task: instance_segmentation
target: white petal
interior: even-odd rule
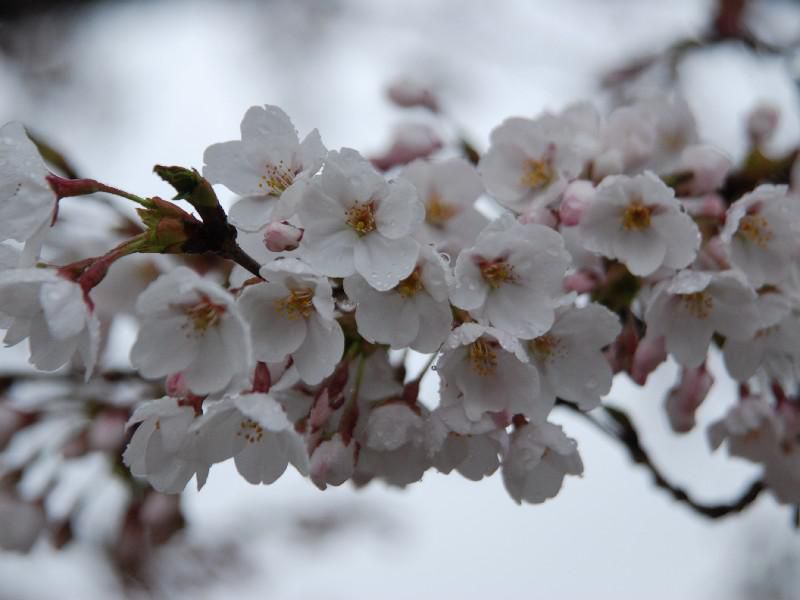
[[[393,240],[384,237],[378,233],[373,232],[359,240],[354,249],[354,260],[355,270],[364,277],[371,286],[380,291],[386,291],[396,286],[399,282],[410,274],[416,265],[419,251],[419,244],[412,238],[405,238]]]

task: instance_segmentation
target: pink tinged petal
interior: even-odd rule
[[[419,327],[419,319],[411,302],[404,299],[397,293],[393,292],[379,293],[370,288],[359,293],[355,315],[359,333],[370,342],[388,344],[394,347],[406,347],[416,337]]]
[[[237,371],[237,367],[230,364],[229,359],[225,354],[220,332],[217,327],[210,327],[197,342],[198,345],[194,361],[184,371],[187,385],[195,394],[206,394],[220,391],[226,386]]]
[[[436,163],[430,163],[430,176],[431,184],[442,197],[444,201],[464,207],[471,207],[484,190],[481,179],[476,169],[472,164],[461,158],[455,157]]]
[[[496,443],[490,437],[485,436],[473,436],[469,438],[468,454],[465,458],[456,468],[461,475],[473,481],[478,481],[494,473],[500,465],[498,454],[499,449]]]
[[[400,179],[389,184],[389,194],[381,200],[375,212],[375,218],[377,229],[382,235],[390,239],[397,239],[409,234],[419,226],[423,220],[425,213],[423,205],[419,201],[416,190],[410,182]]]
[[[384,237],[378,233],[373,232],[360,239],[354,249],[354,261],[355,269],[371,286],[380,291],[386,291],[396,286],[399,282],[410,274],[416,265],[419,252],[419,246],[415,239],[405,238],[393,240]]]
[[[437,351],[447,338],[450,333],[453,319],[450,304],[446,302],[437,302],[428,294],[423,292],[417,295],[414,299],[418,316],[418,333],[409,346],[416,351],[424,353],[431,353]]]
[[[529,191],[522,183],[525,167],[525,161],[529,158],[518,146],[510,144],[493,144],[481,159],[478,168],[479,172],[487,191],[503,205],[516,205],[525,198]]]
[[[552,333],[557,336],[568,336],[576,338],[586,347],[599,349],[614,341],[621,331],[621,324],[617,315],[600,304],[593,303],[579,308],[571,308],[558,316],[557,321],[553,327]]]
[[[305,242],[332,235],[347,228],[346,221],[346,211],[349,206],[344,206],[332,198],[328,192],[315,179],[311,184],[305,187],[302,199],[299,204],[297,211],[298,216],[305,230]],[[357,236],[353,230],[352,235]]]
[[[357,235],[354,231],[347,229],[342,229],[330,235],[326,235],[313,240],[305,238],[300,247],[301,256],[322,274],[331,277],[347,277],[353,274],[356,269],[354,265],[354,246],[359,244]]]
[[[319,170],[323,163],[327,150],[322,142],[321,137],[317,129],[312,129],[300,144],[300,157],[302,164],[303,171],[309,175],[313,175]]]
[[[150,319],[143,322],[136,340],[131,350],[130,357],[131,363],[144,377],[151,378],[159,377],[182,371],[194,361],[197,351],[197,340],[189,333],[191,325],[185,317],[181,316],[167,319]]]
[[[725,365],[730,375],[738,381],[746,381],[755,374],[764,359],[766,349],[764,341],[758,339],[741,341],[732,339],[727,339],[723,348],[723,352]]]
[[[211,145],[205,150],[203,158],[204,163],[203,176],[210,182],[214,184],[223,184],[234,193],[242,196],[257,195],[263,191],[257,186],[261,181],[265,163],[260,165],[258,160],[253,157],[247,145],[240,141],[231,141]]]
[[[123,454],[122,458],[125,465],[130,469],[132,474],[137,477],[146,477],[147,471],[145,457],[146,451],[149,444],[149,440],[155,430],[154,421],[143,423],[137,428]]]
[[[634,275],[645,276],[652,274],[663,264],[666,253],[666,245],[664,241],[655,235],[649,230],[643,231],[628,231],[620,233],[613,243],[615,257],[625,264]]]
[[[245,447],[235,458],[235,464],[238,471],[250,484],[270,484],[277,480],[285,471],[288,464],[285,445],[280,434],[265,432],[263,439],[259,442],[248,443]]]
[[[696,224],[688,214],[675,211],[670,211],[662,214],[655,214],[652,219],[652,228],[659,234],[666,244],[666,251],[663,262],[665,266],[678,269],[688,266],[695,258],[701,242],[701,234]]]
[[[678,363],[686,367],[697,367],[705,361],[708,352],[708,348],[713,332],[713,328],[707,320],[700,320],[688,315],[679,313],[669,323],[665,324],[666,330],[665,334],[667,350],[673,355]]]
[[[252,142],[267,143],[279,147],[293,148],[299,145],[298,135],[288,115],[279,107],[271,105],[262,106],[252,106],[246,112],[241,123],[240,130],[242,140]]]
[[[77,350],[79,337],[75,336],[62,340],[52,338],[46,323],[43,319],[36,319],[31,323],[29,334],[30,355],[29,362],[41,370],[50,371],[56,370],[68,362]]]
[[[39,298],[50,331],[54,338],[62,340],[79,334],[85,327],[88,310],[84,302],[82,289],[76,284],[65,280],[59,282],[43,284],[40,289]]]
[[[555,315],[551,301],[536,290],[512,283],[508,283],[490,293],[487,298],[485,313],[492,326],[523,339],[530,339],[540,336],[550,329],[554,321]]]
[[[295,366],[302,380],[307,383],[314,385],[332,373],[342,356],[344,349],[344,336],[340,325],[336,321],[326,322],[316,315],[312,315],[308,320],[308,330],[304,341],[300,348],[292,354]]]
[[[249,322],[253,345],[254,359],[266,362],[277,362],[284,359],[301,345],[305,337],[307,328],[305,318],[290,318],[287,314],[276,309],[276,304],[291,294],[290,290],[279,283],[265,283],[248,287],[240,298],[238,304],[244,318]]]
[[[271,214],[276,203],[274,199],[268,196],[260,195],[242,197],[234,204],[229,211],[228,216],[229,222],[239,229],[246,232],[255,232],[261,230],[270,220]]]
[[[28,137],[22,124],[13,121],[0,128],[0,242],[10,238],[24,243],[51,220],[56,204],[56,196],[46,179],[48,172],[37,149]]]
[[[483,279],[481,272],[474,259],[474,255],[468,251],[461,253],[456,261],[455,274],[455,282],[450,288],[450,300],[455,306],[467,310],[479,309],[485,303],[490,288]]]

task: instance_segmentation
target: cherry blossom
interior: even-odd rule
[[[28,137],[23,126],[15,121],[0,127],[0,241],[12,239],[22,242],[28,241],[39,231],[48,226],[53,219],[57,203],[57,196],[47,180],[49,173],[36,147]]]
[[[561,489],[565,475],[581,475],[583,471],[583,464],[577,449],[577,442],[566,436],[560,426],[546,422],[541,424],[527,424],[513,432],[509,452],[502,465],[503,480],[506,488],[512,498],[519,504],[523,502],[540,503],[556,496]]]
[[[52,269],[11,269],[0,273],[0,324],[7,328],[4,341],[7,346],[13,346],[28,338],[30,350],[29,362],[38,368],[47,371],[53,371],[66,364],[76,355],[80,356],[86,370],[86,379],[90,377],[97,360],[100,337],[100,324],[79,284],[60,276]]]
[[[354,150],[344,149],[329,154],[322,173],[311,181],[304,194],[298,213],[304,228],[304,234],[300,249],[305,260],[320,273],[332,277],[346,277],[358,272],[376,290],[385,291],[394,287],[414,270],[419,250],[418,242],[409,236],[422,222],[424,210],[412,185],[403,179],[388,183]]]
[[[626,264],[631,273],[641,276],[650,275],[662,266],[678,269],[688,266],[695,257],[701,241],[698,228],[689,216],[684,212],[673,191],[651,172],[632,177],[616,176],[605,178],[597,188],[592,202],[582,214],[579,227],[584,246],[589,250],[610,258],[615,258]]]
[[[177,267],[155,280],[139,297],[136,309],[142,320],[141,328],[130,354],[131,361],[144,377],[153,378],[183,372],[187,385],[194,393],[203,394],[222,390],[236,377],[248,372],[253,361],[248,323],[242,317],[232,296],[217,284],[198,275],[187,267]]]
[[[267,282],[247,287],[239,300],[238,306],[251,329],[255,359],[267,362],[278,362],[291,355],[295,367],[304,382],[315,384],[331,373],[341,358],[344,347],[344,337],[341,327],[335,318],[331,286],[327,279],[311,275],[301,261],[290,259],[275,262],[261,270]]]
[[[554,319],[554,309],[562,295],[562,283],[570,258],[564,247],[564,240],[557,232],[538,224],[522,224],[508,217],[496,220],[482,231],[473,247],[466,249],[459,255],[455,267],[455,278],[450,295],[453,305],[469,311],[474,318],[518,337],[529,339],[541,335],[549,329]]]
[[[204,154],[204,176],[212,183],[221,183],[244,198],[235,204],[230,213],[230,219],[238,227],[246,231],[255,231],[260,229],[273,217],[278,220],[287,218],[294,214],[297,203],[310,176],[318,171],[326,154],[326,150],[316,129],[310,132],[301,143],[297,132],[287,114],[276,106],[267,105],[263,107],[255,106],[248,109],[241,123],[241,139],[212,145],[207,148]],[[273,198],[279,199],[276,207]]]

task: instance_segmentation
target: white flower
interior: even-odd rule
[[[393,485],[402,486],[419,481],[430,464],[424,444],[424,422],[421,416],[414,412],[407,404],[394,402],[377,407],[371,410],[358,436],[361,441],[361,448],[358,455],[357,472],[360,476],[379,477]]]
[[[262,275],[268,282],[247,287],[237,303],[250,325],[255,359],[266,362],[278,362],[290,355],[299,375],[306,383],[316,384],[332,373],[344,350],[344,337],[341,327],[335,318],[331,286],[327,279],[313,276],[302,263],[293,259],[288,259],[275,262],[262,269]]]
[[[268,105],[263,107],[253,106],[246,113],[241,124],[241,140],[215,144],[205,150],[203,175],[212,183],[221,183],[235,193],[245,197],[232,208],[229,216],[232,223],[243,230],[254,231],[263,227],[270,219],[270,215],[276,219],[286,219],[292,215],[309,177],[319,170],[326,152],[316,129],[310,132],[301,143],[289,116],[278,107]],[[280,198],[274,212],[272,198]]]
[[[475,202],[483,191],[483,185],[474,167],[464,159],[456,157],[437,162],[418,160],[410,164],[399,175],[412,182],[416,188],[419,196],[425,207],[425,220],[418,236],[423,243],[432,242],[440,249],[456,254],[464,247],[472,244],[480,231],[487,223],[487,219],[475,207]]]
[[[208,474],[210,463],[200,459],[192,446],[194,439],[190,432],[190,428],[195,420],[194,408],[180,405],[175,398],[165,397],[144,403],[138,407],[130,418],[126,427],[139,424],[123,454],[123,460],[134,476],[146,479],[158,492],[174,494],[181,492],[193,475],[197,475],[198,490],[204,485]]]
[[[661,266],[677,269],[685,267],[694,260],[701,241],[700,232],[693,220],[684,212],[672,189],[667,186],[654,173],[646,172],[633,177],[621,176],[606,177],[597,188],[592,202],[582,214],[579,230],[586,249],[623,262],[634,275],[649,276]]]
[[[354,150],[344,149],[329,153],[322,174],[314,178],[305,191],[298,213],[305,232],[300,247],[303,258],[322,274],[333,277],[346,277],[358,272],[373,288],[383,291],[393,288],[414,269],[419,251],[418,242],[410,237],[424,217],[424,210],[412,185],[403,179],[388,183]]]
[[[760,325],[754,301],[755,293],[735,271],[709,272],[686,270],[680,272],[671,280],[660,283],[656,288],[645,312],[648,337],[665,336],[667,350],[685,367],[697,367],[705,360],[712,335],[716,332],[733,339],[750,339]]]
[[[500,457],[508,451],[509,437],[502,423],[498,424],[493,418],[486,416],[477,422],[469,421],[458,407],[440,407],[431,414],[426,422],[426,439],[433,462],[433,466],[442,473],[449,473],[454,469],[469,480],[476,481],[493,474],[500,467]]]
[[[448,299],[448,268],[441,256],[430,247],[425,246],[421,250],[420,259],[411,274],[388,291],[380,292],[371,287],[359,274],[344,279],[344,289],[349,299],[356,304],[355,316],[359,333],[370,342],[388,344],[394,348],[410,348],[425,353],[435,352],[450,333],[452,318],[451,308]]]
[[[784,434],[783,424],[771,406],[759,396],[742,400],[732,407],[724,418],[711,424],[707,431],[709,441],[712,448],[716,450],[727,440],[727,450],[730,455],[747,459],[754,462],[766,462],[777,452]]]
[[[25,243],[38,232],[50,224],[57,204],[57,196],[47,180],[49,173],[38,151],[20,123],[12,122],[0,127],[0,241],[12,239]]]
[[[38,368],[47,371],[53,371],[67,363],[77,352],[85,366],[87,380],[97,361],[100,336],[100,323],[89,304],[80,285],[62,277],[52,270],[31,268],[33,269],[12,269],[0,273],[0,322],[7,330],[4,341],[7,346],[13,346],[25,339],[29,339],[30,354],[29,361]]]
[[[137,302],[137,311],[142,317],[141,327],[131,351],[130,359],[133,365],[144,377],[153,378],[183,372],[188,386],[194,393],[203,394],[220,391],[228,385],[234,377],[247,373],[252,366],[252,355],[248,325],[241,316],[232,296],[217,284],[200,276],[188,267],[178,267],[161,276],[142,293]]]
[[[538,224],[521,224],[509,216],[500,219],[489,225],[480,235],[474,246],[461,252],[455,265],[455,281],[449,294],[454,305],[469,311],[473,317],[518,337],[528,339],[541,335],[552,326],[557,298],[562,298],[562,282],[571,259],[564,248],[563,238],[555,231]]]
[[[578,176],[583,168],[584,158],[571,137],[569,129],[555,116],[547,115],[536,120],[521,118],[509,118],[491,132],[491,146],[481,159],[478,169],[488,192],[503,205],[520,213],[533,203],[543,206],[551,203],[562,193],[567,183]]]
[[[516,339],[495,329],[472,323],[466,323],[453,331],[445,345],[436,367],[440,377],[440,390],[441,406],[461,406],[470,421],[479,421],[486,412],[505,412],[510,415],[521,414],[528,416],[539,415],[544,412],[539,405],[539,376],[537,370],[529,364],[527,355]]]
[[[272,394],[254,393],[227,396],[220,401],[209,406],[206,412],[196,423],[193,429],[204,456],[210,463],[218,463],[233,457],[237,470],[248,482],[270,484],[277,480],[284,472],[290,462],[303,475],[308,475],[308,456],[303,438],[295,431],[294,425],[287,417],[282,407]]]
[[[757,288],[765,284],[776,284],[785,280],[800,254],[800,206],[797,199],[787,195],[787,188],[783,186],[762,185],[738,200],[729,208],[725,224],[720,236],[732,263],[744,272],[753,286]]]
[[[685,185],[688,195],[697,196],[716,191],[722,187],[732,164],[731,159],[719,149],[713,146],[705,144],[696,144],[688,147],[683,150],[674,169],[675,173],[689,172],[693,176]]]
[[[351,440],[345,444],[340,433],[336,433],[329,439],[322,441],[316,448],[311,457],[310,476],[315,485],[322,490],[326,489],[328,485],[339,486],[352,477],[354,471],[356,456],[356,444]]]
[[[512,498],[520,505],[523,501],[531,503],[541,503],[556,496],[561,489],[565,474],[582,475],[583,465],[575,441],[565,435],[560,426],[547,422],[540,424],[526,424],[512,433],[510,447],[502,465],[503,480],[506,488]]]
[[[553,327],[545,334],[527,342],[527,346],[531,362],[538,370],[540,377],[542,404],[548,411],[558,397],[576,404],[583,410],[591,410],[599,405],[601,397],[610,391],[613,375],[609,363],[601,350],[619,335],[621,328],[618,317],[600,304],[590,304],[580,308],[570,306],[558,309]]]

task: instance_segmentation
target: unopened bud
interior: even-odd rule
[[[264,242],[268,250],[272,252],[277,252],[290,251],[297,248],[303,236],[303,230],[292,225],[285,221],[269,223],[266,228],[264,235]]]
[[[639,341],[634,353],[630,371],[630,375],[634,382],[640,385],[644,385],[649,375],[662,363],[666,360],[667,356],[665,338],[661,336],[655,338],[647,335]]]
[[[776,130],[780,118],[780,114],[778,108],[769,104],[761,104],[754,109],[748,117],[747,126],[748,133],[754,145],[759,146],[767,142],[773,135]]]
[[[683,368],[680,381],[669,391],[666,401],[666,408],[672,429],[678,433],[685,433],[694,428],[696,411],[706,397],[714,381],[704,364],[696,368]]]
[[[404,108],[421,107],[426,108],[432,112],[438,112],[438,102],[432,91],[418,82],[408,79],[403,79],[392,84],[387,90],[387,96],[396,105]]]
[[[569,226],[575,226],[579,224],[582,214],[592,201],[594,197],[595,189],[590,181],[577,180],[569,184],[564,192],[563,199],[559,209],[559,215],[562,225]]]

